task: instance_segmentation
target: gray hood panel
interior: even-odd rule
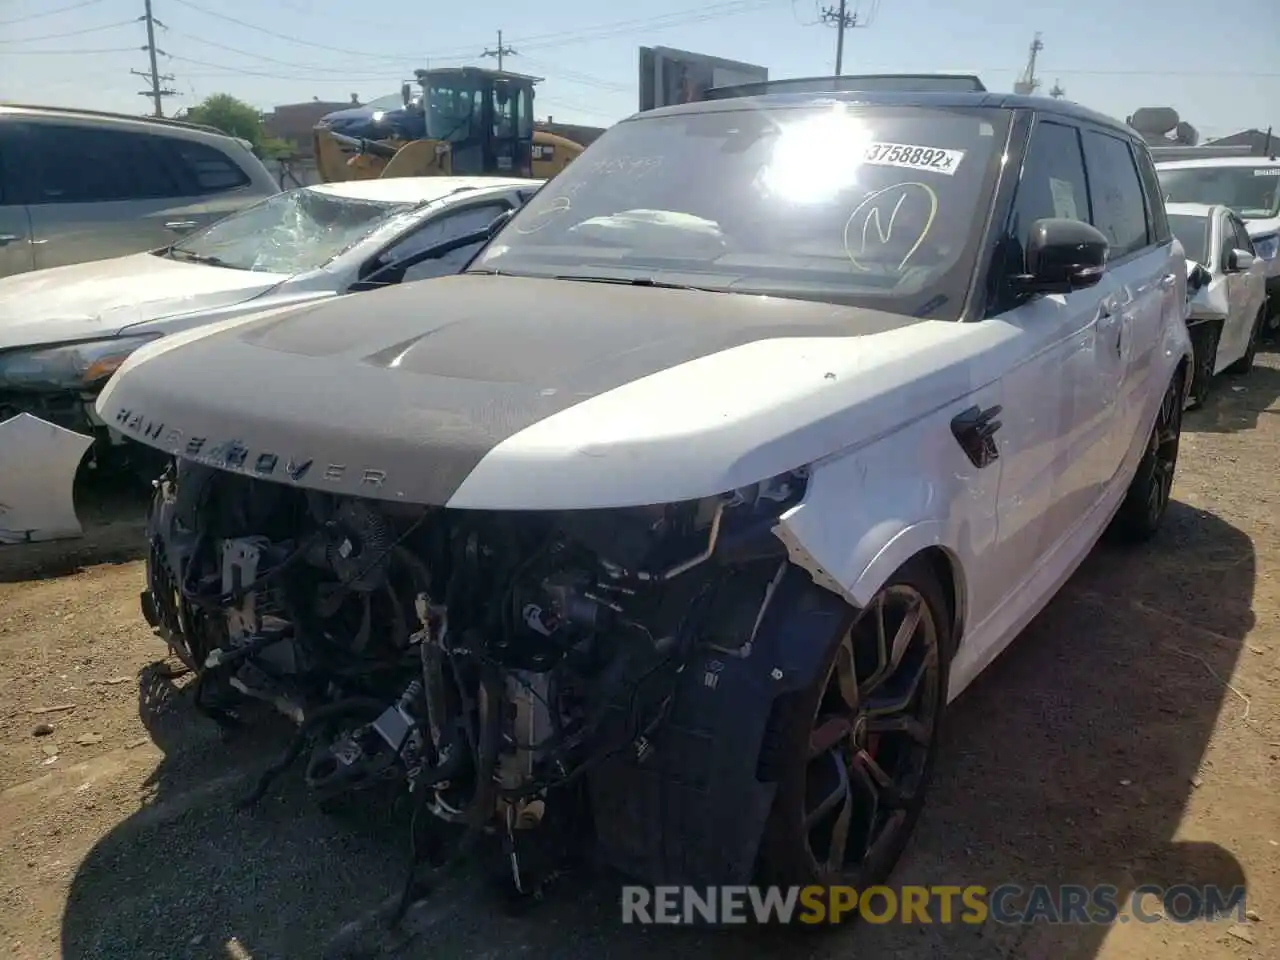
[[[215,466],[331,492],[442,506],[484,456],[502,441],[559,411],[659,371],[754,341],[785,337],[863,336],[919,322],[875,311],[776,298],[539,279],[462,275],[345,297],[210,331],[175,349],[159,350],[116,375],[98,402],[99,413],[108,424],[149,445]]]

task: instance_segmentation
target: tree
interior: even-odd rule
[[[183,119],[189,122],[211,126],[228,134],[248,141],[259,156],[278,156],[292,152],[289,144],[284,141],[268,136],[261,114],[253,106],[228,94],[214,94],[187,110]]]

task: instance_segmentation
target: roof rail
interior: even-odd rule
[[[718,100],[781,93],[863,92],[940,92],[953,91],[988,92],[977,75],[936,73],[938,74],[880,74],[825,76],[758,81],[715,87],[705,90],[703,100]]]
[[[213,126],[169,118],[130,114],[92,109],[7,102],[0,103],[0,108],[6,107],[71,115],[77,115],[131,120],[205,132],[238,139]]]

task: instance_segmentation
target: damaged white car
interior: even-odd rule
[[[0,280],[0,544],[76,536],[80,531],[71,494],[77,468],[92,445],[92,465],[117,467],[131,459],[152,477],[159,468],[95,416],[93,402],[104,383],[135,349],[162,336],[281,305],[313,303],[350,292],[456,272],[479,247],[490,224],[525,201],[539,187],[538,181],[475,177],[425,177],[345,182],[286,191],[234,214],[170,246],[150,252],[38,271]]]
[[[1221,372],[1246,373],[1251,370],[1267,316],[1266,265],[1256,254],[1244,221],[1226,206],[1173,203],[1166,205],[1171,229],[1182,245],[1189,264],[1190,311],[1187,322],[1195,354],[1189,404],[1194,407],[1201,405],[1209,394],[1213,378]]]
[[[644,112],[611,128],[510,220],[461,275],[299,309],[285,308],[145,347],[122,366],[97,403],[103,420],[174,459],[154,498],[144,615],[198,677],[195,703],[227,727],[244,726],[264,701],[301,722],[294,744],[267,772],[252,801],[296,758],[321,801],[377,785],[409,789],[432,872],[489,849],[519,892],[537,892],[584,843],[620,870],[656,883],[879,883],[896,863],[924,801],[945,708],[1047,603],[1109,526],[1137,540],[1155,535],[1170,498],[1189,372],[1185,259],[1170,235],[1147,147],[1128,127],[1069,103],[980,93],[858,94],[723,100]]]

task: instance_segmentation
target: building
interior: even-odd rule
[[[310,155],[312,151],[312,132],[317,122],[329,113],[361,105],[357,94],[353,93],[349,102],[322,101],[317,98],[311,101],[277,106],[271,111],[262,114],[267,136],[290,142],[300,154]]]
[[[1255,129],[1249,129],[1235,134],[1213,140],[1209,144],[1215,147],[1248,147],[1252,155],[1260,155],[1280,149],[1280,139],[1273,135],[1271,131],[1262,131]]]

